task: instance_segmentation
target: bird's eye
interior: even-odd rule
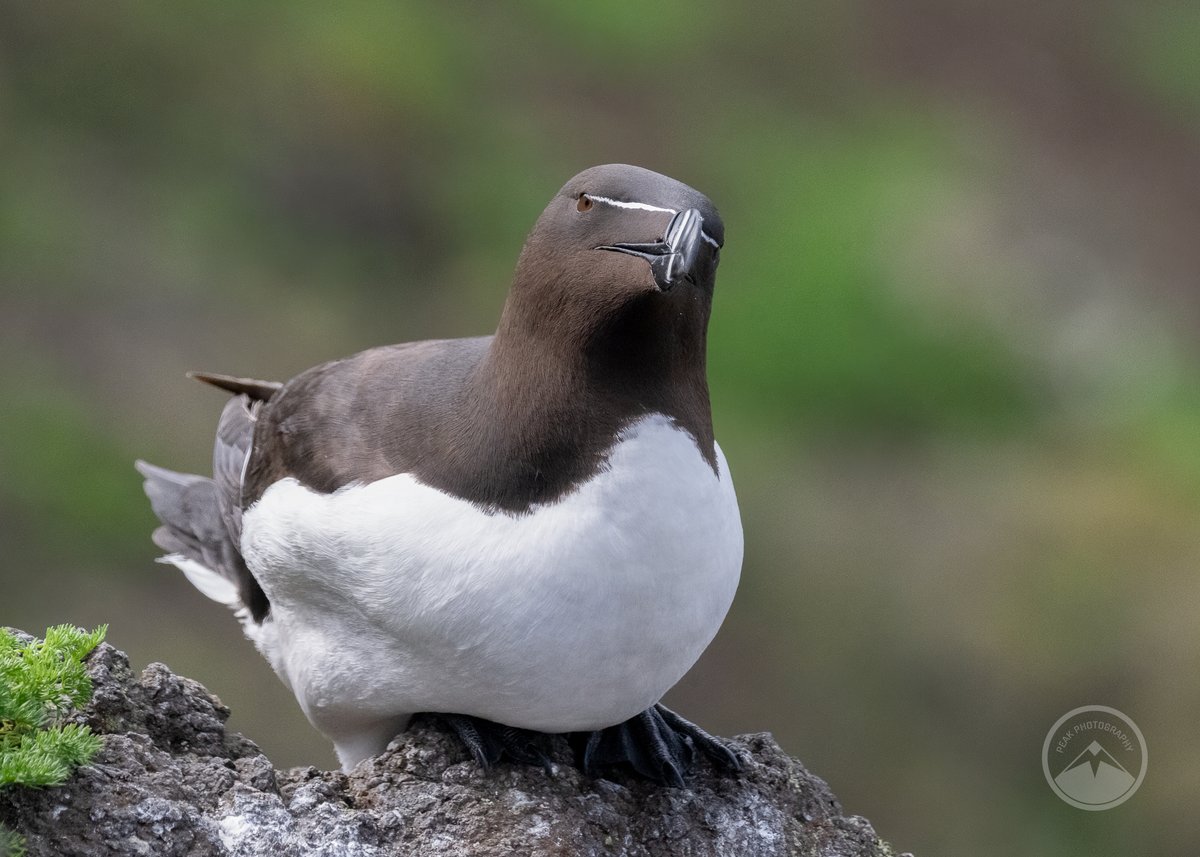
[[[589,210],[593,207],[594,203],[592,199],[585,193],[578,196],[577,206],[577,210],[581,212],[585,212]]]

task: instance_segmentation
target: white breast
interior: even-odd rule
[[[418,711],[457,712],[548,732],[591,730],[621,722],[656,702],[689,669],[716,633],[734,596],[742,559],[742,534],[737,504],[724,457],[717,449],[719,475],[704,461],[690,435],[657,414],[630,426],[613,450],[606,470],[559,501],[521,515],[489,514],[403,474],[323,496],[290,479],[274,484],[244,516],[242,554],[272,603],[272,626],[262,648],[316,726],[332,736],[372,719],[392,721]]]

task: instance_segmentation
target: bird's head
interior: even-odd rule
[[[567,333],[580,340],[601,336],[634,315],[673,320],[662,333],[667,339],[675,328],[696,327],[702,340],[707,321],[724,230],[718,211],[707,197],[679,181],[639,167],[616,164],[593,167],[571,178],[553,198],[529,234],[520,258],[505,315],[520,314],[523,324],[548,335]]]

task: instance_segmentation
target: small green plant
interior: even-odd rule
[[[42,787],[62,784],[76,766],[87,763],[101,749],[102,739],[85,726],[60,722],[71,709],[83,706],[91,697],[92,687],[82,661],[104,638],[108,626],[102,626],[89,633],[72,626],[62,625],[49,628],[44,639],[24,642],[9,631],[0,630],[0,787],[15,785]],[[0,824],[0,857],[21,857],[25,852],[24,838]]]
[[[87,763],[101,747],[102,739],[85,726],[60,723],[68,711],[82,706],[90,699],[92,688],[82,661],[105,637],[107,625],[90,632],[66,625],[48,628],[45,639],[23,642],[10,632],[0,632],[0,785],[51,786],[63,783],[76,766]]]

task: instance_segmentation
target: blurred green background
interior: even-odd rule
[[[188,368],[283,379],[315,363],[381,343],[491,331],[523,236],[557,187],[584,166],[621,160],[669,173],[712,196],[728,224],[709,347],[716,429],[737,480],[748,540],[742,588],[720,637],[668,701],[717,733],[770,730],[898,848],[922,854],[1180,855],[1200,849],[1200,681],[1200,7],[1193,3],[976,2],[972,0],[606,3],[64,3],[0,3],[0,622],[36,632],[52,622],[111,623],[109,638],[142,665],[155,659],[204,682],[235,710],[232,721],[281,764],[333,765],[335,757],[227,614],[153,559],[151,515],[130,462],[135,458],[204,473],[222,395],[183,379]],[[1139,723],[1151,748],[1141,792],[1114,811],[1083,813],[1056,799],[1042,777],[1041,742],[1058,716],[1089,702],[1117,707]]]

